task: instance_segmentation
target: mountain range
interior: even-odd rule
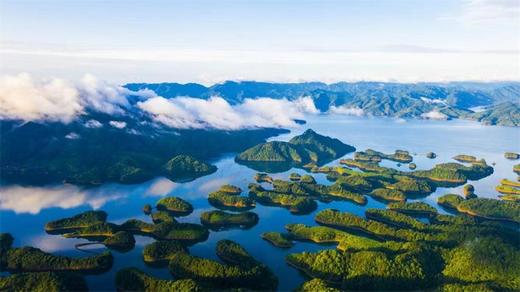
[[[318,82],[290,83],[276,83],[249,81],[228,81],[208,87],[195,83],[182,84],[176,83],[128,83],[124,87],[135,91],[143,89],[152,90],[158,95],[168,98],[184,96],[206,99],[212,96],[220,96],[231,104],[238,104],[249,98],[268,97],[278,99],[284,98],[292,100],[305,96],[311,97],[317,109],[321,112],[343,113],[361,115],[398,117],[399,118],[418,118],[447,119],[460,118],[480,121],[492,125],[515,126],[520,125],[520,82],[464,82],[430,83],[347,82],[329,84]]]

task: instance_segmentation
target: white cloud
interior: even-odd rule
[[[68,134],[64,137],[67,139],[76,140],[80,138],[80,135],[74,132],[72,132]]]
[[[448,118],[447,115],[444,114],[436,110],[434,110],[429,112],[421,114],[421,118],[422,117],[426,119],[439,120],[445,120]]]
[[[443,100],[439,99],[433,99],[425,97],[421,97],[420,99],[425,102],[431,104],[445,104],[447,103]]]
[[[338,114],[348,115],[359,116],[363,116],[364,114],[364,110],[360,108],[356,107],[352,107],[347,105],[343,105],[338,107],[334,106],[331,106],[330,110],[329,108],[329,113]]]
[[[122,121],[110,121],[109,124],[113,127],[120,129],[122,129],[126,127],[127,123]]]
[[[0,118],[7,119],[38,120],[49,120],[54,121],[69,122],[83,110],[78,91],[73,85],[66,81],[61,79],[54,79],[42,81],[37,81],[27,74],[20,74],[16,76],[4,76],[0,77]]]
[[[463,5],[462,13],[459,17],[459,20],[465,23],[469,24],[486,23],[500,21],[510,21],[518,23],[520,16],[520,1],[516,0],[466,0]]]
[[[92,119],[90,120],[89,120],[85,123],[85,127],[90,128],[100,128],[104,125],[102,123],[96,120]]]
[[[12,186],[0,188],[0,210],[11,210],[17,213],[26,213],[37,214],[43,209],[54,207],[67,208],[72,208],[87,204],[96,210],[109,201],[115,200],[122,197],[122,194],[115,192],[106,193],[102,192],[81,190],[78,186],[69,185],[54,187],[32,187]]]
[[[110,114],[123,114],[129,103],[127,99],[127,95],[150,96],[150,91],[134,92],[119,86],[105,83],[88,74],[77,84],[58,78],[36,80],[28,74],[23,73],[18,75],[0,77],[0,119],[19,119],[27,121],[42,120],[57,121],[68,123],[87,109]],[[93,123],[89,125],[94,127],[98,124]]]
[[[261,98],[255,99],[245,99],[243,103],[238,105],[232,106],[221,97],[213,96],[207,100],[185,97],[170,99],[166,99],[162,97],[155,97],[138,103],[138,107],[147,112],[157,121],[174,128],[211,128],[233,130],[245,128],[268,127],[289,127],[296,126],[294,119],[299,119],[303,118],[305,113],[316,113],[318,112],[310,98],[306,97],[291,101],[284,99]]]

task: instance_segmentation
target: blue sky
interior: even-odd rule
[[[0,0],[0,48],[1,74],[14,74],[25,72],[42,77],[60,77],[74,79],[89,73],[113,82],[157,81],[199,82],[208,84],[228,79],[280,81],[320,80],[325,82],[361,80],[432,81],[459,80],[520,80],[520,0],[417,1],[391,0],[369,1],[147,1],[12,1]]]

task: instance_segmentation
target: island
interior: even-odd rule
[[[433,159],[437,157],[436,153],[432,152],[428,152],[427,154],[426,152],[426,157],[430,159]]]
[[[81,258],[74,258],[63,256],[59,256],[47,253],[37,248],[28,246],[17,248],[12,247],[12,236],[0,233],[0,237],[3,241],[2,252],[0,259],[0,271],[19,272],[60,272],[69,271],[84,272],[101,273],[107,271],[111,268],[113,261],[113,257],[111,253],[107,251],[94,256]]]
[[[167,197],[160,199],[156,204],[156,206],[157,210],[170,212],[176,216],[186,216],[192,213],[193,211],[193,206],[188,202],[180,198],[176,197]]]
[[[294,137],[288,142],[274,141],[260,144],[244,151],[236,156],[235,160],[239,163],[247,165],[251,162],[274,163],[282,163],[290,166],[303,167],[311,167],[317,164],[322,164],[340,157],[347,153],[355,151],[355,148],[336,139],[320,135],[308,128],[303,134]]]
[[[257,183],[272,183],[273,179],[273,178],[266,173],[259,172],[261,173],[256,173],[254,178]]]
[[[516,160],[520,159],[520,155],[519,153],[511,152],[505,152],[504,155],[505,158],[511,160]]]
[[[209,259],[192,256],[183,252],[176,253],[172,258],[169,265],[169,269],[173,276],[178,279],[192,279],[198,282],[203,282],[212,287],[219,289],[224,289],[239,288],[257,290],[275,290],[278,284],[278,280],[269,268],[256,260],[240,245],[230,240],[222,240],[218,242],[216,247],[217,255],[225,264]]]
[[[3,291],[88,291],[87,283],[84,278],[80,275],[73,273],[40,272],[35,273],[18,273],[3,277],[0,277],[0,290]]]
[[[317,208],[317,203],[313,199],[306,197],[299,196],[291,194],[282,193],[270,191],[265,190],[262,186],[257,184],[252,183],[248,186],[250,197],[260,204],[270,206],[278,206],[286,208],[293,214],[309,214]]]
[[[517,202],[496,200],[495,199],[481,198],[464,199],[463,197],[455,194],[448,194],[438,198],[438,204],[445,207],[473,216],[480,217],[486,219],[508,221],[520,224],[520,206]]]
[[[458,161],[461,162],[472,163],[477,161],[477,158],[474,156],[462,154],[453,157],[453,159]]]
[[[398,202],[394,203],[387,204],[388,209],[410,215],[423,216],[431,217],[437,214],[437,210],[434,207],[423,202]]]
[[[209,203],[213,206],[220,209],[238,211],[247,210],[251,209],[255,207],[255,203],[253,199],[248,197],[240,196],[242,190],[236,186],[230,185],[224,185],[217,191],[213,192],[209,194],[208,199]]]
[[[163,166],[163,174],[167,177],[174,181],[180,181],[192,180],[196,178],[210,174],[216,171],[218,169],[214,166],[209,164],[188,155],[177,155],[171,159],[166,162]]]
[[[338,246],[332,249],[322,249],[316,252],[303,252],[290,254],[285,258],[288,264],[304,273],[316,282],[316,287],[324,287],[328,289],[349,290],[441,290],[448,286],[453,289],[502,290],[519,290],[520,284],[516,279],[520,269],[520,264],[516,259],[520,256],[520,252],[517,247],[520,242],[517,231],[498,224],[483,224],[465,215],[439,215],[433,207],[420,202],[406,203],[393,203],[395,210],[387,209],[368,209],[365,214],[365,218],[346,212],[330,209],[323,210],[315,216],[316,222],[323,226],[308,226],[301,224],[290,224],[285,226],[292,240],[313,242],[319,244],[333,244]],[[428,214],[430,223],[426,224],[405,214],[408,210],[411,215]],[[475,199],[466,200],[459,196],[459,200],[470,201]]]
[[[157,264],[166,264],[172,259],[173,255],[179,252],[187,252],[187,248],[178,241],[174,240],[159,240],[145,246],[143,250],[143,258],[146,263]]]
[[[206,286],[202,285],[196,281],[190,279],[170,280],[166,280],[153,277],[143,272],[136,268],[125,268],[117,272],[115,281],[117,290],[120,291],[202,291],[206,290]]]
[[[297,173],[291,173],[289,177],[290,180],[293,181],[300,181],[301,177],[301,175]]]
[[[284,248],[288,248],[293,247],[294,243],[291,239],[291,238],[288,234],[279,232],[265,232],[261,234],[261,238],[269,242],[273,245],[277,247]]]
[[[219,210],[214,210],[212,211],[208,211],[201,214],[201,218],[200,220],[203,225],[213,230],[217,231],[234,227],[237,227],[241,229],[247,229],[252,227],[258,223],[259,218],[257,214],[253,212],[231,213],[226,212]]]
[[[413,161],[413,157],[409,153],[408,151],[402,150],[397,150],[392,154],[387,154],[377,151],[370,149],[368,149],[362,152],[354,152],[354,160],[358,161],[367,162],[373,162],[378,163],[384,159],[402,163],[409,163]]]

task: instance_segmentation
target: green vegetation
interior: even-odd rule
[[[513,166],[513,171],[519,175],[520,175],[520,164],[517,164]]]
[[[301,177],[301,175],[297,173],[291,173],[289,177],[290,180],[293,181],[300,181]]]
[[[490,237],[482,237],[468,241],[447,253],[445,257],[446,261],[446,266],[443,272],[444,276],[467,283],[473,283],[492,282],[496,283],[500,286],[498,290],[520,290],[520,252],[518,248],[506,243],[499,239]]]
[[[145,246],[143,250],[143,257],[145,262],[150,263],[167,263],[173,256],[175,254],[179,252],[187,252],[187,250],[179,241],[173,240],[169,240],[165,241],[156,241],[152,243]]]
[[[425,216],[429,216],[437,214],[437,210],[433,207],[423,202],[398,202],[394,203],[391,203],[387,205],[388,208],[395,211],[411,215]]]
[[[520,126],[520,105],[515,102],[502,102],[487,109],[481,112],[475,113],[469,116],[470,119],[478,121],[488,125],[493,125],[508,126],[515,127]]]
[[[353,146],[347,145],[336,139],[320,135],[309,129],[302,134],[294,137],[288,142],[281,142],[277,141],[269,142],[257,145],[237,155],[236,161],[241,162],[248,162],[252,161],[261,162],[279,162],[290,163],[301,167],[307,165],[319,163],[324,163],[340,157],[347,153],[356,150]]]
[[[163,167],[164,175],[173,180],[186,179],[192,179],[212,173],[218,169],[214,166],[206,163],[202,161],[198,160],[191,156],[187,155],[177,155],[171,159],[166,162]]]
[[[82,258],[74,258],[62,256],[58,256],[50,254],[33,247],[23,247],[21,248],[9,248],[1,258],[0,268],[2,271],[19,272],[56,272],[65,271],[98,272],[103,272],[108,270],[112,267],[113,257],[110,252],[105,252],[95,256]]]
[[[326,282],[320,279],[316,278],[311,280],[310,280],[303,283],[296,291],[301,292],[318,292],[316,291],[323,292],[340,292],[341,290],[332,287]]]
[[[3,255],[3,252],[11,248],[14,241],[14,239],[10,233],[0,233],[0,252],[1,250]]]
[[[201,223],[211,229],[215,230],[219,230],[223,228],[238,227],[243,229],[247,229],[257,224],[259,219],[257,214],[253,212],[233,213],[228,213],[223,211],[217,210],[212,211],[208,211],[201,214]]]
[[[418,166],[414,163],[410,163],[409,165],[409,169],[411,170],[415,170],[417,167]]]
[[[316,215],[316,221],[327,226],[319,226],[309,227],[302,224],[290,224],[286,226],[291,237],[296,240],[308,240],[318,243],[338,243],[336,250],[324,250],[314,253],[306,252],[288,255],[286,259],[289,264],[313,278],[320,279],[320,284],[345,290],[396,290],[439,289],[443,291],[465,291],[473,287],[484,287],[493,290],[518,290],[520,286],[520,268],[518,244],[519,240],[517,231],[494,224],[477,223],[472,217],[460,216],[433,215],[432,206],[408,203],[392,203],[404,209],[417,210],[429,210],[431,224],[426,224],[403,214],[390,210],[372,209],[366,210],[366,219],[350,214],[328,209],[320,212]],[[465,202],[471,201],[458,197]],[[368,238],[375,235],[375,239]]]
[[[236,210],[238,211],[251,209],[255,207],[254,199],[247,197],[240,196],[242,190],[236,186],[228,185],[223,185],[218,191],[210,193],[208,197],[208,200],[210,204],[218,208],[223,209]]]
[[[474,192],[474,186],[471,184],[465,184],[463,188],[463,194],[466,199],[473,198],[477,197],[476,196]]]
[[[68,218],[65,218],[50,222],[45,225],[45,230],[50,233],[53,232],[65,232],[68,230],[74,230],[80,228],[88,227],[95,224],[104,223],[106,220],[107,216],[106,212],[102,211],[87,211]]]
[[[152,206],[149,204],[145,204],[143,208],[143,211],[145,215],[150,215],[152,211]]]
[[[507,179],[502,179],[500,183],[502,183],[496,187],[496,191],[497,191],[502,194],[511,195],[513,195],[508,198],[513,198],[520,195],[520,182],[517,182],[511,181]]]
[[[384,159],[404,163],[408,163],[413,161],[413,157],[409,153],[408,151],[400,150],[396,150],[394,154],[387,154],[377,151],[370,149],[368,149],[363,152],[356,152],[354,155],[354,160],[358,161],[369,162],[373,162],[377,163]]]
[[[325,250],[315,253],[309,253],[289,254],[286,259],[288,263],[312,277],[321,278],[329,283],[337,285],[346,290],[406,290],[431,287],[435,284],[434,279],[439,270],[441,260],[432,256],[432,252],[424,248],[416,247],[401,252],[393,253],[378,251],[364,250],[345,253],[337,250]]]
[[[254,178],[257,183],[261,183],[263,182],[268,183],[272,183],[273,181],[272,177],[270,176],[266,173],[256,173]]]
[[[454,157],[452,158],[460,162],[473,163],[477,161],[477,158],[474,156],[461,154]]]
[[[154,237],[159,240],[178,240],[188,244],[205,241],[208,237],[209,233],[207,229],[198,224],[184,223],[176,223],[164,222],[157,224],[151,224],[135,219],[130,219],[121,225],[120,229],[136,234]]]
[[[473,180],[477,180],[490,175],[493,173],[493,168],[487,165],[484,160],[480,160],[468,167],[458,163],[444,163],[435,165],[435,167],[430,170],[421,170],[412,172],[411,175],[418,177],[426,178],[433,181],[433,182],[463,184],[469,179]]]
[[[167,211],[158,211],[151,214],[152,221],[157,224],[164,222],[175,223],[177,223],[177,221],[171,212]]]
[[[505,220],[520,223],[520,206],[518,203],[511,201],[503,201],[494,199],[482,198],[475,198],[464,200],[461,196],[450,194],[438,198],[438,204],[455,209],[461,213],[493,220]]]
[[[249,184],[249,192],[250,196],[256,200],[259,204],[270,206],[278,206],[286,208],[292,213],[297,214],[307,214],[313,212],[317,207],[317,203],[313,200],[309,198],[290,194],[284,194],[276,192],[271,191],[267,191],[257,184]]]
[[[386,223],[386,224],[391,225],[402,228],[420,230],[426,230],[426,225],[420,221],[417,220],[411,217],[398,212],[392,210],[378,209],[367,209],[365,213],[366,218]]]
[[[135,240],[134,235],[130,233],[125,231],[120,231],[111,236],[106,238],[103,242],[104,245],[110,248],[123,251],[132,249],[135,245]]]
[[[434,191],[435,189],[428,181],[421,179],[414,178],[406,176],[396,176],[397,182],[393,184],[387,185],[386,188],[394,190],[398,190],[408,195],[428,195]]]
[[[190,214],[193,210],[193,206],[188,202],[180,198],[176,197],[166,197],[159,200],[156,205],[157,210],[166,211],[172,212],[175,216],[186,216]]]
[[[437,154],[436,156],[436,153],[432,152],[428,152],[426,155],[427,158],[432,159],[436,158]]]
[[[263,239],[269,242],[275,246],[282,248],[288,248],[293,247],[294,243],[291,239],[291,238],[288,234],[277,232],[266,232],[261,234],[262,239]]]
[[[116,275],[116,287],[118,291],[137,291],[158,292],[177,291],[181,292],[202,291],[206,290],[205,287],[195,281],[190,279],[174,280],[157,279],[135,268],[127,268],[118,271]]]
[[[28,291],[39,292],[62,291],[88,291],[86,281],[82,276],[72,273],[39,272],[37,273],[21,273],[3,277],[0,278],[0,291]]]
[[[520,159],[520,154],[518,153],[510,152],[506,152],[504,155],[504,156],[506,159],[515,160]]]
[[[300,181],[301,183],[312,184],[316,184],[316,182],[313,176],[309,175],[303,175],[302,177],[301,175]]]
[[[369,195],[377,199],[383,200],[386,201],[392,201],[403,202],[407,199],[405,195],[402,191],[398,190],[389,189],[383,188],[377,188],[379,189],[374,189]]]
[[[217,243],[217,255],[227,264],[222,264],[213,260],[192,256],[182,252],[176,253],[172,258],[169,265],[169,269],[173,276],[179,279],[192,279],[196,281],[201,281],[220,289],[231,288],[241,288],[259,290],[274,290],[279,282],[274,275],[267,267],[250,256],[241,246],[234,242],[227,240],[222,240]]]
[[[361,205],[365,205],[367,203],[367,199],[362,195],[358,193],[351,191],[347,190],[347,188],[344,184],[340,183],[336,183],[327,187],[327,196],[332,197],[336,199],[348,200],[356,203]]]

